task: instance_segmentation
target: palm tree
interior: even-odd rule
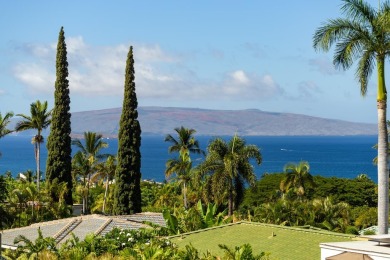
[[[1,138],[12,132],[12,130],[7,129],[7,126],[10,122],[11,117],[13,117],[13,112],[7,112],[4,117],[2,115],[0,111],[0,138]]]
[[[166,164],[165,177],[169,178],[174,174],[176,175],[175,178],[178,182],[179,185],[182,185],[182,190],[184,207],[187,209],[188,205],[187,204],[187,184],[191,181],[193,177],[191,173],[195,170],[192,169],[192,162],[190,161],[183,161],[181,157],[179,159],[173,158],[175,159],[169,159]]]
[[[66,198],[72,191],[68,189],[67,182],[59,182],[57,178],[51,182],[45,182],[44,196],[49,203],[47,208],[54,217],[54,218],[59,219],[71,216],[71,210],[72,206],[66,203]]]
[[[11,112],[7,112],[4,117],[2,115],[0,111],[0,138],[1,138],[12,132],[12,130],[7,129],[7,125],[10,123],[10,119],[13,115],[13,113]],[[0,155],[1,157],[1,152]]]
[[[169,134],[165,137],[165,141],[173,144],[168,148],[169,153],[179,152],[179,159],[171,159],[167,161],[165,174],[167,178],[168,178],[174,174],[176,174],[176,178],[182,185],[182,191],[183,195],[184,207],[187,208],[187,185],[191,180],[193,176],[191,176],[192,164],[190,156],[190,153],[201,154],[205,155],[205,152],[199,148],[199,142],[192,136],[197,132],[193,129],[186,128],[182,126],[179,128],[174,128],[178,135],[178,139],[176,139]]]
[[[158,192],[156,194],[156,198],[154,203],[153,206],[162,209],[170,207],[172,208],[176,208],[180,204],[178,202],[177,187],[176,183],[167,183],[158,188]]]
[[[336,43],[335,52],[333,62],[336,67],[340,67],[345,70],[351,67],[354,61],[358,59],[358,64],[356,72],[356,76],[360,84],[360,89],[362,96],[366,96],[368,80],[374,68],[376,62],[378,75],[377,96],[378,126],[378,234],[388,234],[389,201],[388,164],[387,158],[388,142],[386,120],[387,98],[387,93],[385,83],[385,58],[389,56],[390,50],[390,32],[385,24],[390,11],[390,5],[388,1],[383,2],[378,11],[361,0],[343,0],[344,3],[340,9],[346,14],[346,18],[331,19],[327,23],[316,30],[313,39],[313,47],[318,50],[329,51],[330,47]]]
[[[35,202],[37,198],[39,195],[37,188],[36,189],[35,185],[28,183],[25,188],[25,193],[27,197],[27,198],[31,204],[31,207],[32,221],[34,221],[34,208],[37,206]]]
[[[338,232],[344,233],[346,228],[346,227],[350,225],[350,206],[345,202],[334,203],[330,197],[319,199],[314,199],[312,202],[316,223],[315,225],[328,230]]]
[[[299,198],[303,197],[305,193],[305,187],[307,184],[313,187],[315,185],[313,177],[309,172],[310,168],[309,163],[305,161],[301,161],[301,162],[297,164],[291,163],[287,164],[284,168],[284,172],[286,173],[286,177],[281,181],[280,186],[281,191],[286,192],[292,187],[294,188]]]
[[[261,154],[259,148],[254,145],[246,145],[245,140],[235,135],[227,144],[222,138],[217,138],[211,141],[207,149],[208,153],[204,162],[200,164],[199,169],[202,175],[211,174],[210,178],[208,178],[211,183],[211,189],[216,198],[221,200],[227,197],[228,201],[228,215],[231,216],[235,207],[234,202],[238,203],[242,198],[245,181],[252,185],[255,183],[256,177],[253,167],[250,162],[251,159],[255,159],[257,164],[260,165],[262,160]],[[216,204],[220,204],[218,200]]]
[[[93,182],[98,179],[101,178],[106,179],[105,188],[104,198],[103,201],[102,212],[105,213],[105,207],[108,194],[108,192],[109,182],[112,181],[115,175],[116,165],[116,157],[112,155],[109,155],[106,160],[106,161],[97,165],[96,166],[96,173],[91,177],[91,181]]]
[[[91,166],[86,156],[80,151],[79,150],[74,156],[72,160],[72,173],[74,180],[75,183],[77,183],[77,176],[82,176],[83,179],[81,188],[82,206],[82,210],[83,214],[86,214],[87,210],[87,186],[88,188],[87,181],[88,177],[91,172],[92,171]]]
[[[84,184],[86,184],[86,193],[84,197],[85,201],[85,212],[88,212],[88,205],[89,187],[91,176],[99,159],[101,159],[107,156],[99,153],[101,149],[108,147],[108,144],[102,140],[102,135],[94,132],[84,132],[84,139],[85,145],[78,139],[72,140],[72,145],[75,145],[80,150],[75,154],[74,159],[78,165],[83,170],[82,174],[84,177]],[[85,177],[88,177],[86,182]]]
[[[52,110],[48,111],[48,104],[46,100],[42,103],[38,100],[30,105],[30,111],[31,115],[29,116],[22,114],[16,114],[24,119],[17,123],[15,129],[17,131],[21,131],[33,129],[37,129],[37,134],[32,138],[32,142],[34,145],[34,150],[37,167],[37,189],[39,192],[40,176],[40,145],[44,142],[44,138],[41,134],[43,129],[45,129],[50,125],[51,121],[50,117],[51,115],[51,111]]]
[[[201,154],[205,155],[204,151],[199,148],[199,142],[192,136],[197,132],[193,129],[186,128],[182,126],[178,128],[173,129],[177,132],[179,140],[178,138],[178,140],[173,137],[169,134],[165,137],[165,141],[173,144],[168,148],[169,153],[178,152],[183,161],[191,161],[190,157],[190,153]]]

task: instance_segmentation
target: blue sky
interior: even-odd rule
[[[45,1],[3,1],[1,5],[0,26],[0,112],[29,113],[29,104],[37,100],[47,100],[53,106],[56,46],[60,29],[64,25],[68,54],[71,107],[72,112],[119,107],[122,103],[126,57],[130,44],[134,47],[136,79],[136,88],[139,106],[188,107],[231,110],[242,109],[257,109],[273,112],[285,112],[358,122],[376,123],[376,72],[372,75],[367,96],[363,98],[360,94],[360,87],[354,76],[354,67],[347,71],[338,71],[333,68],[332,61],[333,52],[326,53],[316,52],[312,46],[312,37],[315,30],[328,19],[342,16],[340,0],[252,1],[131,1],[127,0],[107,1]],[[371,5],[378,6],[378,0],[367,0]]]

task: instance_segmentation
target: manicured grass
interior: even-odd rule
[[[325,242],[332,242],[351,241],[353,237],[346,235],[330,232],[321,231],[310,229],[295,228],[248,222],[242,222],[234,224],[222,226],[197,232],[188,233],[181,236],[176,236],[171,238],[172,242],[176,243],[180,248],[184,248],[186,244],[191,244],[201,252],[211,251],[214,254],[222,255],[222,251],[219,249],[218,244],[225,244],[230,247],[239,246],[248,243],[251,245],[254,253],[258,254],[263,251],[271,253],[271,259],[278,259],[283,260],[294,259],[320,259],[320,249],[319,244]]]

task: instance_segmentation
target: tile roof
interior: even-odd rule
[[[157,225],[165,227],[166,225],[164,218],[163,218],[161,213],[158,213],[147,212],[143,213],[139,213],[131,215],[122,215],[117,217],[121,219],[126,219],[130,221],[139,222],[146,222],[144,221],[150,222]]]
[[[1,231],[2,235],[1,247],[8,248],[14,248],[18,246],[14,243],[14,239],[19,235],[24,235],[30,240],[34,241],[38,236],[37,230],[40,228],[44,237],[51,237],[55,238],[57,243],[63,243],[70,237],[72,232],[77,237],[83,240],[87,234],[93,233],[97,235],[104,235],[106,234],[116,227],[123,229],[132,229],[147,228],[151,226],[142,223],[148,221],[161,226],[165,226],[165,221],[161,213],[153,213],[147,212],[132,215],[110,216],[99,215],[95,214],[69,218],[45,222],[36,223],[26,227],[10,229]]]

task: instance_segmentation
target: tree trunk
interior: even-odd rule
[[[228,215],[229,217],[232,216],[233,212],[233,185],[234,184],[230,183],[229,192],[228,208]]]
[[[388,234],[389,204],[389,177],[387,156],[388,146],[388,138],[386,120],[386,101],[378,101],[378,165],[378,228],[378,234]]]
[[[40,186],[40,143],[38,139],[38,142],[36,144],[36,155],[37,171],[37,190],[39,194]]]
[[[85,197],[83,193],[82,200],[82,215],[83,215],[87,214],[85,212]]]
[[[102,212],[105,213],[105,207],[108,190],[109,179],[108,175],[107,177],[105,191],[104,197],[103,204]]]
[[[33,195],[32,202],[32,210],[31,208],[32,212],[32,221],[34,221],[34,210],[35,198]]]
[[[82,201],[83,205],[82,208],[83,206],[82,212],[84,216],[86,213],[86,206],[85,195],[85,191],[86,179],[84,175],[83,180],[84,178],[84,182],[83,184],[84,186],[82,190]]]
[[[88,215],[89,213],[89,207],[88,203],[89,205],[88,201],[89,195],[90,181],[91,175],[89,172],[88,177],[87,189],[86,200],[86,210]]]
[[[386,120],[387,120],[386,112],[387,108],[387,93],[385,83],[384,56],[377,56],[378,82],[377,98],[378,120],[378,234],[388,234],[389,203],[389,183],[388,160],[388,136]]]
[[[187,209],[187,197],[186,195],[187,191],[186,182],[183,182],[183,192],[182,190],[183,194],[184,208]]]

